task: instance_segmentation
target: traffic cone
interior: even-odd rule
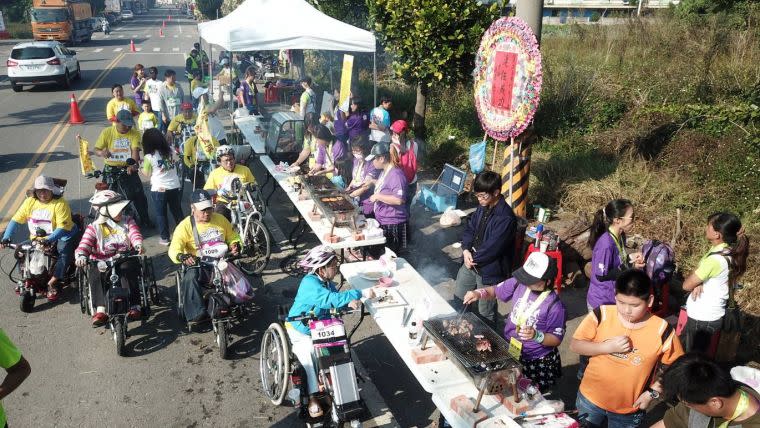
[[[168,20],[171,21],[171,15],[168,15]]]
[[[85,123],[85,119],[82,116],[77,103],[74,92],[72,93],[70,99],[70,124],[81,124]]]
[[[134,53],[135,51],[136,53],[136,50],[135,45],[133,40],[130,40],[130,51]]]
[[[159,30],[159,35],[160,37],[164,37],[163,29],[161,27]]]
[[[166,25],[165,22],[167,21],[163,20],[162,21],[162,27],[164,27],[165,29]]]

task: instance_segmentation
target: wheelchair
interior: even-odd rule
[[[251,302],[241,303],[235,303],[225,291],[225,284],[221,273],[220,262],[225,260],[206,257],[200,257],[195,265],[189,267],[183,263],[175,273],[175,284],[177,292],[177,309],[178,317],[186,323],[188,332],[192,332],[193,325],[197,323],[184,318],[182,280],[188,269],[199,269],[206,268],[212,271],[210,282],[202,282],[203,295],[209,317],[211,321],[216,343],[219,348],[221,359],[228,359],[229,355],[228,348],[231,342],[230,331],[234,323],[241,319],[251,308]],[[232,263],[231,259],[224,262]]]
[[[138,277],[141,293],[141,311],[146,317],[150,316],[150,310],[151,303],[155,306],[160,306],[161,302],[161,296],[157,284],[153,262],[151,258],[147,256],[142,256],[140,264],[141,268]],[[90,288],[90,283],[87,269],[77,267],[75,275],[77,283],[78,295],[81,313],[89,316],[93,316],[95,310],[92,306]]]

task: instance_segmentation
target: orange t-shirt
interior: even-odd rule
[[[684,353],[681,344],[674,331],[662,343],[662,336],[668,324],[662,318],[652,315],[641,328],[629,330],[621,323],[615,305],[600,306],[602,320],[598,321],[596,315],[592,312],[585,317],[574,334],[574,339],[599,343],[615,336],[626,335],[631,338],[633,350],[624,354],[605,354],[591,357],[580,386],[580,391],[584,397],[597,406],[608,411],[621,414],[629,414],[639,410],[632,406],[639,396],[649,385],[646,384],[658,361],[669,366]]]

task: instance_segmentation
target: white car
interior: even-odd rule
[[[81,78],[81,69],[75,51],[69,49],[59,42],[55,41],[36,41],[20,43],[14,46],[7,61],[7,74],[13,90],[18,93],[23,89],[23,85],[32,85],[44,83],[56,83],[61,85],[66,89],[70,89],[72,80]]]
[[[121,14],[122,14],[122,18],[125,20],[130,19],[134,19],[134,13],[130,10],[123,10]]]

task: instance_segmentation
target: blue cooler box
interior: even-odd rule
[[[466,172],[449,164],[445,164],[444,168],[437,181],[431,186],[422,185],[420,192],[420,200],[426,207],[439,213],[443,213],[449,207],[456,208],[458,196],[462,193],[465,184]]]

